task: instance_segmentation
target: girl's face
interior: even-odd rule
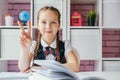
[[[49,38],[50,40],[51,36],[53,38],[54,37],[55,38],[56,37],[56,33],[57,33],[60,27],[60,24],[58,20],[58,16],[55,12],[48,10],[46,11],[41,11],[39,15],[39,17],[38,28],[43,38]]]

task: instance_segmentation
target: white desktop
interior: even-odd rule
[[[76,73],[80,79],[81,80],[84,78],[91,77],[95,77],[102,78],[99,80],[119,80],[120,78],[120,72],[80,72]],[[30,73],[26,73],[28,74],[17,72],[0,72],[0,80],[28,80],[28,77],[32,74]],[[89,79],[88,78],[88,80],[89,80]]]

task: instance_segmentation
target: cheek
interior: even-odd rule
[[[59,30],[59,28],[56,29],[55,27],[54,31],[55,35]]]
[[[44,30],[42,27],[38,27],[39,32],[42,34]]]

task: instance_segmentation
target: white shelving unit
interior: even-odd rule
[[[63,33],[62,38],[63,36],[63,40],[71,40],[72,45],[77,51],[81,60],[95,60],[96,62],[95,67],[95,71],[101,71],[106,69],[103,69],[105,64],[107,63],[103,61],[119,61],[120,63],[120,58],[103,58],[102,55],[102,33],[103,29],[120,29],[120,22],[119,24],[120,19],[119,17],[120,11],[119,6],[120,8],[120,1],[118,0],[27,0],[24,2],[28,3],[30,2],[31,4],[31,11],[35,11],[33,12],[35,13],[31,12],[32,16],[31,18],[33,27],[34,26],[36,26],[36,18],[35,18],[37,14],[39,8],[41,8],[42,6],[49,5],[53,6],[59,9],[62,14],[61,14],[62,16],[61,21],[62,21],[61,25]],[[94,5],[94,10],[96,10],[97,14],[97,24],[94,26],[71,26],[70,23],[71,17],[70,19],[71,13],[71,5],[73,4],[81,5],[86,4],[90,4]],[[5,50],[7,54],[1,54],[1,58],[0,60],[9,59],[18,59],[18,55],[15,54],[19,52],[18,47],[14,47],[14,45],[16,46],[19,44],[17,43],[16,43],[13,45],[14,40],[17,40],[19,36],[19,31],[18,26],[14,26],[14,29],[12,25],[11,27],[0,26],[2,36],[1,37],[1,52],[3,53],[2,49],[3,50]],[[25,1],[23,0],[9,0],[9,1],[13,2],[12,1],[20,3],[21,3]],[[13,55],[7,55],[9,50],[14,53],[11,54]],[[8,47],[10,47],[10,48],[8,51]],[[4,37],[4,36],[8,36],[9,37]],[[113,15],[114,13],[115,17]],[[17,51],[17,52],[14,51],[18,50]],[[40,7],[38,8],[36,7]],[[109,17],[110,16],[112,17]],[[11,31],[12,30],[14,31]],[[9,33],[11,34],[8,34]],[[9,41],[10,40],[12,41]],[[8,42],[10,43],[7,43]]]
[[[67,8],[68,12],[67,21],[68,22],[67,27],[67,39],[70,40],[71,40],[72,46],[76,49],[77,49],[78,52],[81,60],[94,60],[98,61],[96,63],[96,71],[111,71],[105,67],[104,67],[106,64],[107,63],[103,61],[118,61],[118,68],[120,63],[120,58],[103,58],[102,55],[103,54],[102,51],[102,33],[103,29],[120,29],[120,22],[119,24],[120,19],[118,14],[120,14],[120,9],[118,9],[120,5],[120,1],[116,0],[115,1],[113,0],[66,0],[69,2],[67,2],[68,7]],[[71,19],[70,17],[71,13],[71,9],[70,9],[72,4],[76,5],[91,4],[95,6],[94,9],[97,13],[97,18],[98,22],[97,26],[72,26],[70,25]],[[115,68],[114,70],[112,66],[112,71],[116,70]],[[111,9],[113,10],[115,11],[111,11]],[[114,14],[115,16],[115,17],[113,16]],[[107,66],[108,68],[110,67],[108,66]],[[113,17],[110,17],[111,16]],[[106,69],[103,69],[104,68]]]
[[[96,62],[95,71],[102,71],[102,54],[101,56],[102,52],[102,43],[101,39],[102,41],[101,31],[102,33],[101,29],[102,21],[101,23],[102,19],[101,21],[102,18],[101,17],[102,13],[101,15],[102,11],[101,13],[102,8],[101,7],[102,3],[101,2],[103,1],[99,0],[66,0],[68,1],[67,4],[68,2],[68,7],[67,7],[69,11],[68,12],[67,21],[68,19],[67,30],[67,39],[70,40],[71,40],[72,45],[77,51],[79,55],[81,61],[82,60],[95,60]],[[96,10],[98,19],[98,24],[95,26],[71,26],[70,24],[71,20],[70,22],[71,18],[70,19],[71,12],[70,14],[71,10],[70,12],[71,8],[70,10],[72,4],[77,5],[91,4],[96,6],[95,7],[94,10]]]

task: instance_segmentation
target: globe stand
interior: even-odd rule
[[[26,26],[26,23],[23,23],[23,26]]]
[[[19,21],[23,23],[21,24],[24,26],[26,26],[26,23],[28,22],[25,22]]]

